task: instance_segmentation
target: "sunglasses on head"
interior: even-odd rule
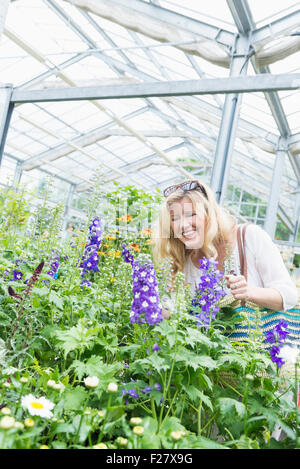
[[[167,197],[179,189],[184,190],[182,191],[200,190],[206,198],[207,199],[208,199],[206,191],[204,187],[198,181],[194,180],[195,181],[189,181],[181,183],[182,184],[174,185],[170,186],[163,191],[164,196]]]

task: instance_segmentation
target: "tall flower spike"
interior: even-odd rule
[[[134,257],[126,248],[124,244],[122,254],[126,263],[130,263],[132,267],[132,275],[133,285],[132,289],[133,295],[133,299],[131,307],[130,323],[147,323],[151,325],[159,322],[163,320],[161,303],[159,298],[158,287],[154,266],[149,262],[141,263],[134,260]]]
[[[36,283],[41,273],[44,266],[44,261],[43,261],[37,266],[28,282],[27,287],[24,293],[24,298],[28,297],[30,294],[34,284]]]
[[[220,284],[223,275],[217,268],[217,261],[212,258],[210,259],[204,258],[200,260],[200,268],[202,272],[194,297],[192,300],[192,306],[201,308],[201,312],[197,313],[190,311],[199,321],[196,326],[203,326],[207,329],[210,325],[211,321],[215,319],[216,315],[221,309],[215,304],[226,294]]]

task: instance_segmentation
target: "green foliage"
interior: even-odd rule
[[[238,319],[234,308],[223,308],[209,330],[197,327],[197,321],[189,312],[190,293],[178,275],[176,281],[176,305],[170,318],[154,326],[131,324],[129,319],[132,298],[130,265],[125,264],[120,254],[122,243],[134,245],[135,255],[150,256],[149,235],[141,235],[141,227],[149,222],[148,212],[154,213],[161,198],[160,194],[153,196],[129,186],[122,187],[116,183],[114,192],[102,194],[100,173],[92,192],[86,199],[86,219],[82,230],[76,230],[66,239],[61,239],[62,208],[48,205],[51,187],[43,186],[43,202],[33,213],[28,208],[26,194],[8,192],[8,202],[2,197],[2,213],[0,249],[0,297],[1,301],[0,360],[0,386],[1,399],[18,425],[7,429],[1,427],[3,408],[0,412],[0,448],[39,448],[45,444],[51,448],[89,448],[101,444],[113,449],[121,448],[122,439],[126,438],[126,448],[178,449],[187,448],[212,449],[297,448],[297,417],[293,395],[294,377],[283,380],[268,354],[257,349],[259,338],[255,337],[246,345],[231,342],[223,333],[233,328]],[[125,199],[132,219],[109,224],[103,235],[98,262],[99,272],[89,272],[90,288],[81,284],[79,260],[85,247],[90,220],[98,214],[100,199],[109,219],[109,206],[119,210]],[[21,403],[21,398],[31,394],[36,398],[44,397],[54,404],[51,417],[34,416]],[[166,293],[168,269],[166,265],[158,274],[160,295]],[[42,260],[45,264],[42,271],[24,300],[30,279],[36,267]],[[55,279],[49,273],[55,252],[59,254],[59,269]],[[279,443],[271,436],[277,423],[284,431],[284,438]],[[19,227],[18,216],[32,214],[32,224]],[[11,280],[14,269],[22,272],[23,278],[17,281]],[[27,418],[32,418],[34,426],[24,426]],[[8,287],[12,288],[17,297],[9,294]],[[136,424],[132,419],[138,417],[142,420]]]

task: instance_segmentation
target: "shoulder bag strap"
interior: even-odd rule
[[[239,255],[241,275],[243,275],[247,282],[247,261],[246,257],[245,240],[245,234],[247,226],[250,223],[246,223],[238,226],[237,233],[237,239]],[[246,304],[244,303],[246,302],[242,301],[242,305]]]

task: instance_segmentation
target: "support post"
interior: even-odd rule
[[[66,229],[68,220],[69,212],[72,202],[75,186],[74,184],[70,184],[70,186],[66,202],[65,207],[63,223],[62,229],[63,233]]]
[[[280,185],[285,163],[285,156],[287,151],[287,147],[284,139],[280,138],[279,139],[278,147],[276,151],[276,157],[274,166],[271,186],[268,203],[266,217],[265,221],[264,228],[274,240],[276,229],[277,219],[277,215],[280,197]]]
[[[0,87],[0,165],[1,167],[2,156],[4,151],[5,143],[9,125],[10,120],[13,110],[14,105],[11,102],[12,89],[12,85],[8,84]]]
[[[225,198],[228,181],[232,155],[235,138],[240,106],[242,97],[240,93],[231,93],[226,95],[219,132],[216,149],[210,184],[216,196],[217,201],[222,204]],[[242,35],[236,37],[236,44],[232,54],[230,73],[231,77],[241,76],[246,74],[247,70],[249,54],[249,40],[246,36]]]
[[[293,217],[294,227],[294,231],[290,236],[289,240],[294,242],[295,244],[297,241],[297,236],[299,227],[300,219],[300,186],[298,186],[296,197],[294,210]]]
[[[14,189],[15,188],[18,188],[22,175],[22,171],[21,162],[19,161],[17,161],[15,169],[13,184]]]

